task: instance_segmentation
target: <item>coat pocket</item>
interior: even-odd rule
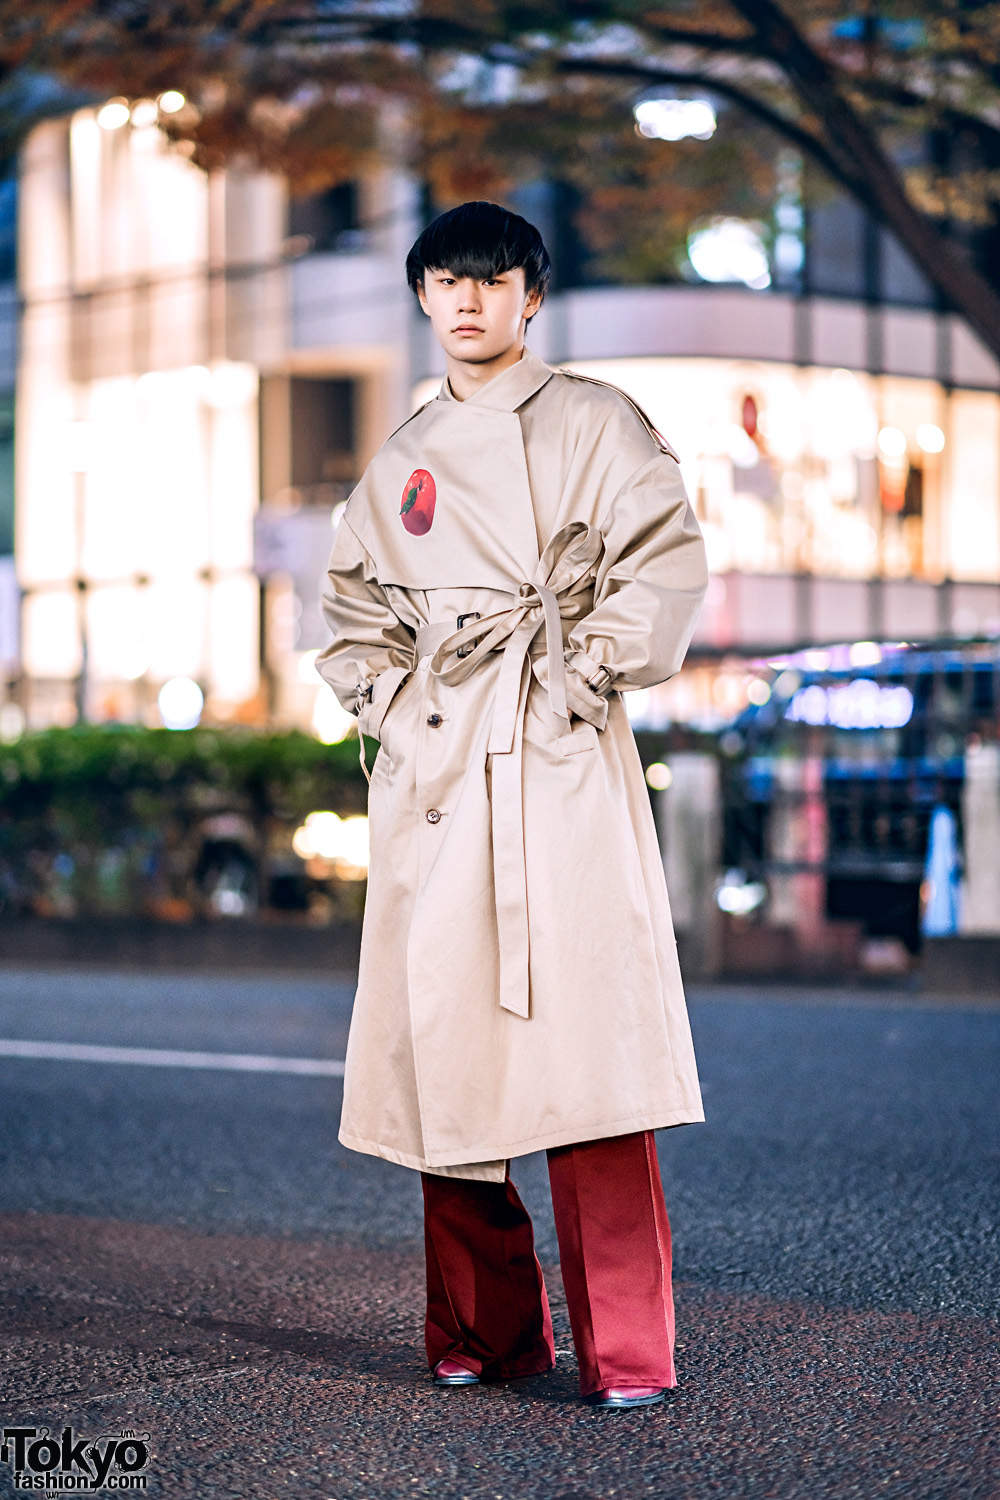
[[[412,668],[393,667],[382,671],[374,680],[371,699],[363,706],[359,715],[359,732],[381,741],[383,722],[400,688],[412,672]]]
[[[570,755],[597,749],[599,732],[593,724],[576,717],[571,723],[571,727],[559,736],[558,743],[563,755]]]

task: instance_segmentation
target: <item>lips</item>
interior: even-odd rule
[[[415,469],[404,487],[401,504],[400,515],[404,528],[411,534],[417,536],[425,535],[430,529],[433,519],[436,500],[436,485],[432,476],[427,470]]]

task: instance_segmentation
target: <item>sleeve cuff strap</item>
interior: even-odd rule
[[[593,658],[587,653],[580,651],[574,651],[567,656],[565,663],[579,674],[590,691],[603,698],[608,696],[613,687],[614,674],[611,668]]]

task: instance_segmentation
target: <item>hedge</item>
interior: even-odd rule
[[[244,728],[198,728],[182,731],[113,724],[45,729],[0,746],[0,910],[74,914],[151,911],[190,899],[190,879],[199,827],[218,814],[235,814],[253,831],[260,857],[291,857],[291,833],[309,811],[328,808],[344,816],[366,810],[366,784],[358,760],[357,738],[328,746],[298,730],[260,732]]]

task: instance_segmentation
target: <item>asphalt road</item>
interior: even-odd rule
[[[442,1392],[428,1386],[421,1348],[420,1190],[415,1174],[341,1150],[335,1137],[342,1089],[336,1077],[0,1055],[0,1419],[96,1435],[128,1427],[150,1433],[149,1492],[203,1497],[305,1495],[345,1500],[437,1495],[443,1500],[598,1500],[631,1493],[671,1500],[735,1497],[814,1500],[827,1496],[975,1500],[1000,1496],[997,1224],[1000,1216],[1000,1011],[959,1003],[921,1006],[871,994],[718,990],[690,996],[708,1123],[662,1134],[659,1147],[674,1236],[680,1387],[666,1408],[604,1415],[579,1406],[542,1158],[518,1161],[513,1174],[533,1214],[554,1305],[559,1361],[553,1376],[499,1387]],[[338,979],[0,971],[0,1040],[320,1059],[342,1059],[353,987]],[[20,1493],[0,1462],[0,1495]]]

